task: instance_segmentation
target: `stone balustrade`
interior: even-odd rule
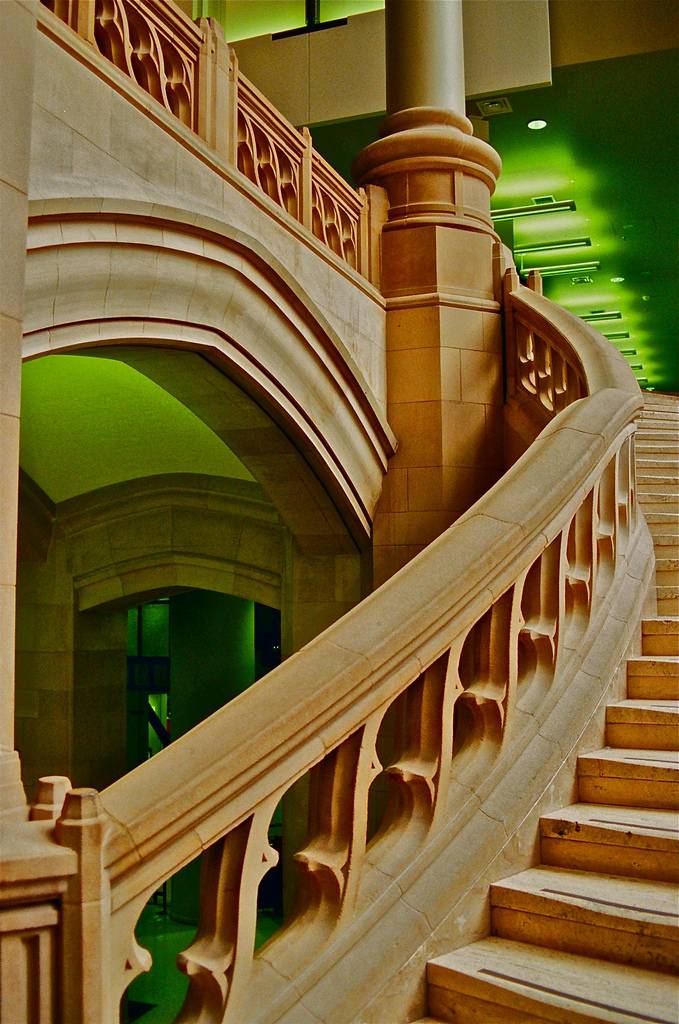
[[[381,204],[368,202],[365,189],[354,190],[312,147],[308,129],[295,129],[239,70],[235,53],[226,44],[222,28],[210,18],[193,23],[177,6],[164,0],[41,0],[43,6],[55,14],[98,52],[232,164],[277,205],[307,229],[352,268],[377,285],[379,259],[370,250],[379,237],[370,221],[385,219]]]
[[[322,1019],[344,1020],[343,1004],[364,984],[375,989],[418,950],[445,920],[451,886],[464,883],[443,866],[452,849],[484,877],[498,850],[488,851],[490,820],[507,840],[541,790],[554,790],[554,779],[608,686],[630,632],[615,601],[643,602],[648,531],[637,509],[634,479],[634,429],[642,400],[626,362],[591,327],[520,284],[511,267],[504,278],[511,389],[550,418],[527,454],[456,523],[378,590],[277,669],[155,757],[100,793],[69,793],[55,831],[60,842],[81,852],[81,872],[88,872],[87,899],[74,876],[63,923],[65,948],[82,948],[86,971],[75,981],[88,992],[88,1016],[72,1003],[68,1020],[116,1022],[119,1002],[132,979],[150,966],[150,955],[137,945],[133,931],[146,900],[165,880],[202,852],[201,916],[196,939],[177,961],[190,983],[180,1021],[263,1022]],[[258,886],[277,858],[267,839],[274,808],[292,787],[302,785],[308,805],[307,840],[294,851],[296,899],[284,925],[259,951],[254,949]]]

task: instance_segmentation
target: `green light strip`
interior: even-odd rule
[[[519,245],[514,247],[514,253],[521,255],[534,252],[540,252],[573,248],[587,247],[591,246],[591,238],[587,237],[578,238],[544,243],[534,243],[526,245]]]
[[[598,311],[587,314],[582,314],[580,318],[590,323],[611,320],[623,319],[620,311]]]
[[[542,277],[569,275],[586,272],[591,272],[599,270],[600,266],[600,261],[592,261],[590,262],[574,263],[572,264],[522,268],[520,273],[527,274],[532,270],[540,273]]]
[[[493,221],[501,221],[512,220],[516,218],[563,211],[576,211],[576,205],[574,200],[567,200],[565,201],[557,201],[538,205],[499,209],[495,211],[491,210],[491,217]]]

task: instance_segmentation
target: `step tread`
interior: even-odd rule
[[[496,937],[490,937],[432,960],[427,967],[428,984],[459,992],[461,982],[466,991],[477,991],[480,997],[530,1012],[531,1003],[549,1005],[557,1011],[553,1016],[544,1018],[561,1022],[568,1020],[601,1020],[618,1024],[637,1021],[649,1024],[678,1024],[677,979],[648,970],[530,945]],[[566,1017],[558,1011],[565,1011],[573,1016]]]
[[[679,676],[679,659],[671,655],[641,655],[627,660],[627,676],[647,676],[654,675],[675,678]]]
[[[593,842],[606,845],[622,845],[660,851],[679,852],[679,814],[675,811],[663,809],[596,804],[577,803],[540,817],[540,832],[542,837],[562,838],[578,842]]]
[[[603,874],[587,871],[541,865],[524,871],[491,885],[491,906],[511,909],[570,921],[611,926],[622,931],[676,939],[679,925],[676,887],[673,883]]]
[[[647,635],[661,633],[665,633],[679,635],[679,617],[655,617],[653,618],[646,618],[642,620],[642,631]]]

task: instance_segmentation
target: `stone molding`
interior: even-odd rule
[[[181,348],[206,354],[266,409],[298,447],[324,483],[360,546],[366,543],[388,456],[395,450],[395,439],[363,376],[336,333],[286,270],[255,240],[210,219],[131,202],[42,202],[30,218],[24,353],[27,358],[58,351],[81,351],[90,346],[132,344]],[[127,283],[132,273],[134,291]]]
[[[277,513],[256,483],[178,473],[123,482],[59,503],[56,512],[59,528],[71,542],[74,571],[73,584],[80,611],[125,607],[152,599],[153,594],[166,594],[196,587],[230,594],[280,609],[284,562],[284,529]],[[214,544],[213,534],[217,524],[233,524],[218,546]],[[115,528],[115,549],[102,541],[102,526],[108,538]],[[174,522],[178,513],[181,517],[181,540],[174,535],[180,525]],[[232,550],[223,547],[229,533],[233,534]],[[208,545],[201,540],[203,532],[211,537]]]

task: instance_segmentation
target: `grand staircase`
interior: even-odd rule
[[[490,886],[491,937],[442,956],[428,963],[429,1022],[464,1024],[529,1024],[548,1021],[569,1024],[600,1022],[675,1024],[679,1018],[678,961],[679,788],[678,783],[679,719],[679,398],[647,394],[637,437],[637,483],[639,500],[655,542],[658,617],[642,621],[642,654],[627,661],[627,699],[607,706],[605,749],[578,757],[578,794],[581,802],[543,816],[540,822],[540,865]]]

